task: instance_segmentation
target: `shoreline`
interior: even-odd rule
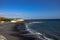
[[[17,33],[18,35],[18,32],[17,31],[13,31],[16,24],[17,23],[2,23],[4,24],[0,24],[0,35],[4,35],[2,36],[6,37],[7,40],[22,40],[22,38],[18,37]]]

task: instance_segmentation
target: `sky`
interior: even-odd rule
[[[18,18],[31,19],[60,19],[60,0],[0,0],[0,16],[4,16],[10,18]]]

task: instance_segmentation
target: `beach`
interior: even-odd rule
[[[28,36],[30,37],[31,36],[32,37],[32,35],[27,35],[28,33],[26,33],[26,31],[23,29],[27,27],[27,29],[31,29],[28,31],[27,32],[30,32],[31,31],[31,32],[37,32],[37,33],[40,33],[40,36],[39,37],[42,37],[38,39],[41,39],[42,38],[43,40],[44,38],[46,39],[46,38],[49,38],[47,40],[51,40],[52,39],[52,40],[60,40],[60,21],[57,20],[54,20],[54,21],[53,20],[47,21],[46,20],[45,21],[38,20],[38,21],[33,21],[31,20],[32,22],[28,24],[28,26],[20,25],[20,22],[17,22],[17,23],[11,23],[10,21],[9,23],[3,23],[2,24],[0,23],[0,36],[3,35],[7,40],[24,40],[27,39],[28,40]],[[25,33],[22,34],[22,32],[25,32]],[[21,37],[21,36],[24,36],[24,37]],[[33,40],[32,38],[30,40]],[[18,28],[15,27],[18,27]],[[21,30],[24,30],[24,31]],[[41,35],[41,34],[43,34]],[[24,37],[26,37],[24,38]],[[45,37],[47,37],[45,38]],[[18,29],[19,28],[19,29]],[[17,29],[18,29],[18,30]],[[43,30],[44,29],[44,30]],[[22,34],[22,35],[21,35]],[[34,34],[33,34],[34,35]]]
[[[16,23],[3,23],[1,24],[0,22],[0,35],[4,36],[7,40],[23,40],[19,37],[15,36],[12,35],[14,34],[15,35],[19,33],[17,31],[13,31],[14,27],[15,27]]]

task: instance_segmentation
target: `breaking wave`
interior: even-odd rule
[[[36,38],[32,40],[54,40],[46,37],[42,34],[38,32],[33,30],[34,29],[29,28],[27,22],[23,27],[21,24],[18,28],[19,32],[27,32],[22,34],[21,35],[28,38],[28,37],[32,38]],[[41,23],[39,22],[32,22],[35,23]],[[23,30],[24,29],[26,30]]]
[[[35,35],[36,36],[36,40],[53,40],[55,39],[48,38],[46,37],[42,34],[36,31],[35,31],[27,26],[29,25],[27,24],[26,23],[26,28],[30,33],[31,35]],[[32,22],[35,23],[43,23],[41,22]]]
[[[44,23],[42,22],[30,22],[29,24],[40,23]]]

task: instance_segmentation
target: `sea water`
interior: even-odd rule
[[[42,21],[38,21],[34,20],[36,21],[31,21],[28,25],[28,26],[32,31],[39,32],[40,33],[48,39],[51,40],[60,40],[60,21],[54,20],[46,21],[48,20]]]

